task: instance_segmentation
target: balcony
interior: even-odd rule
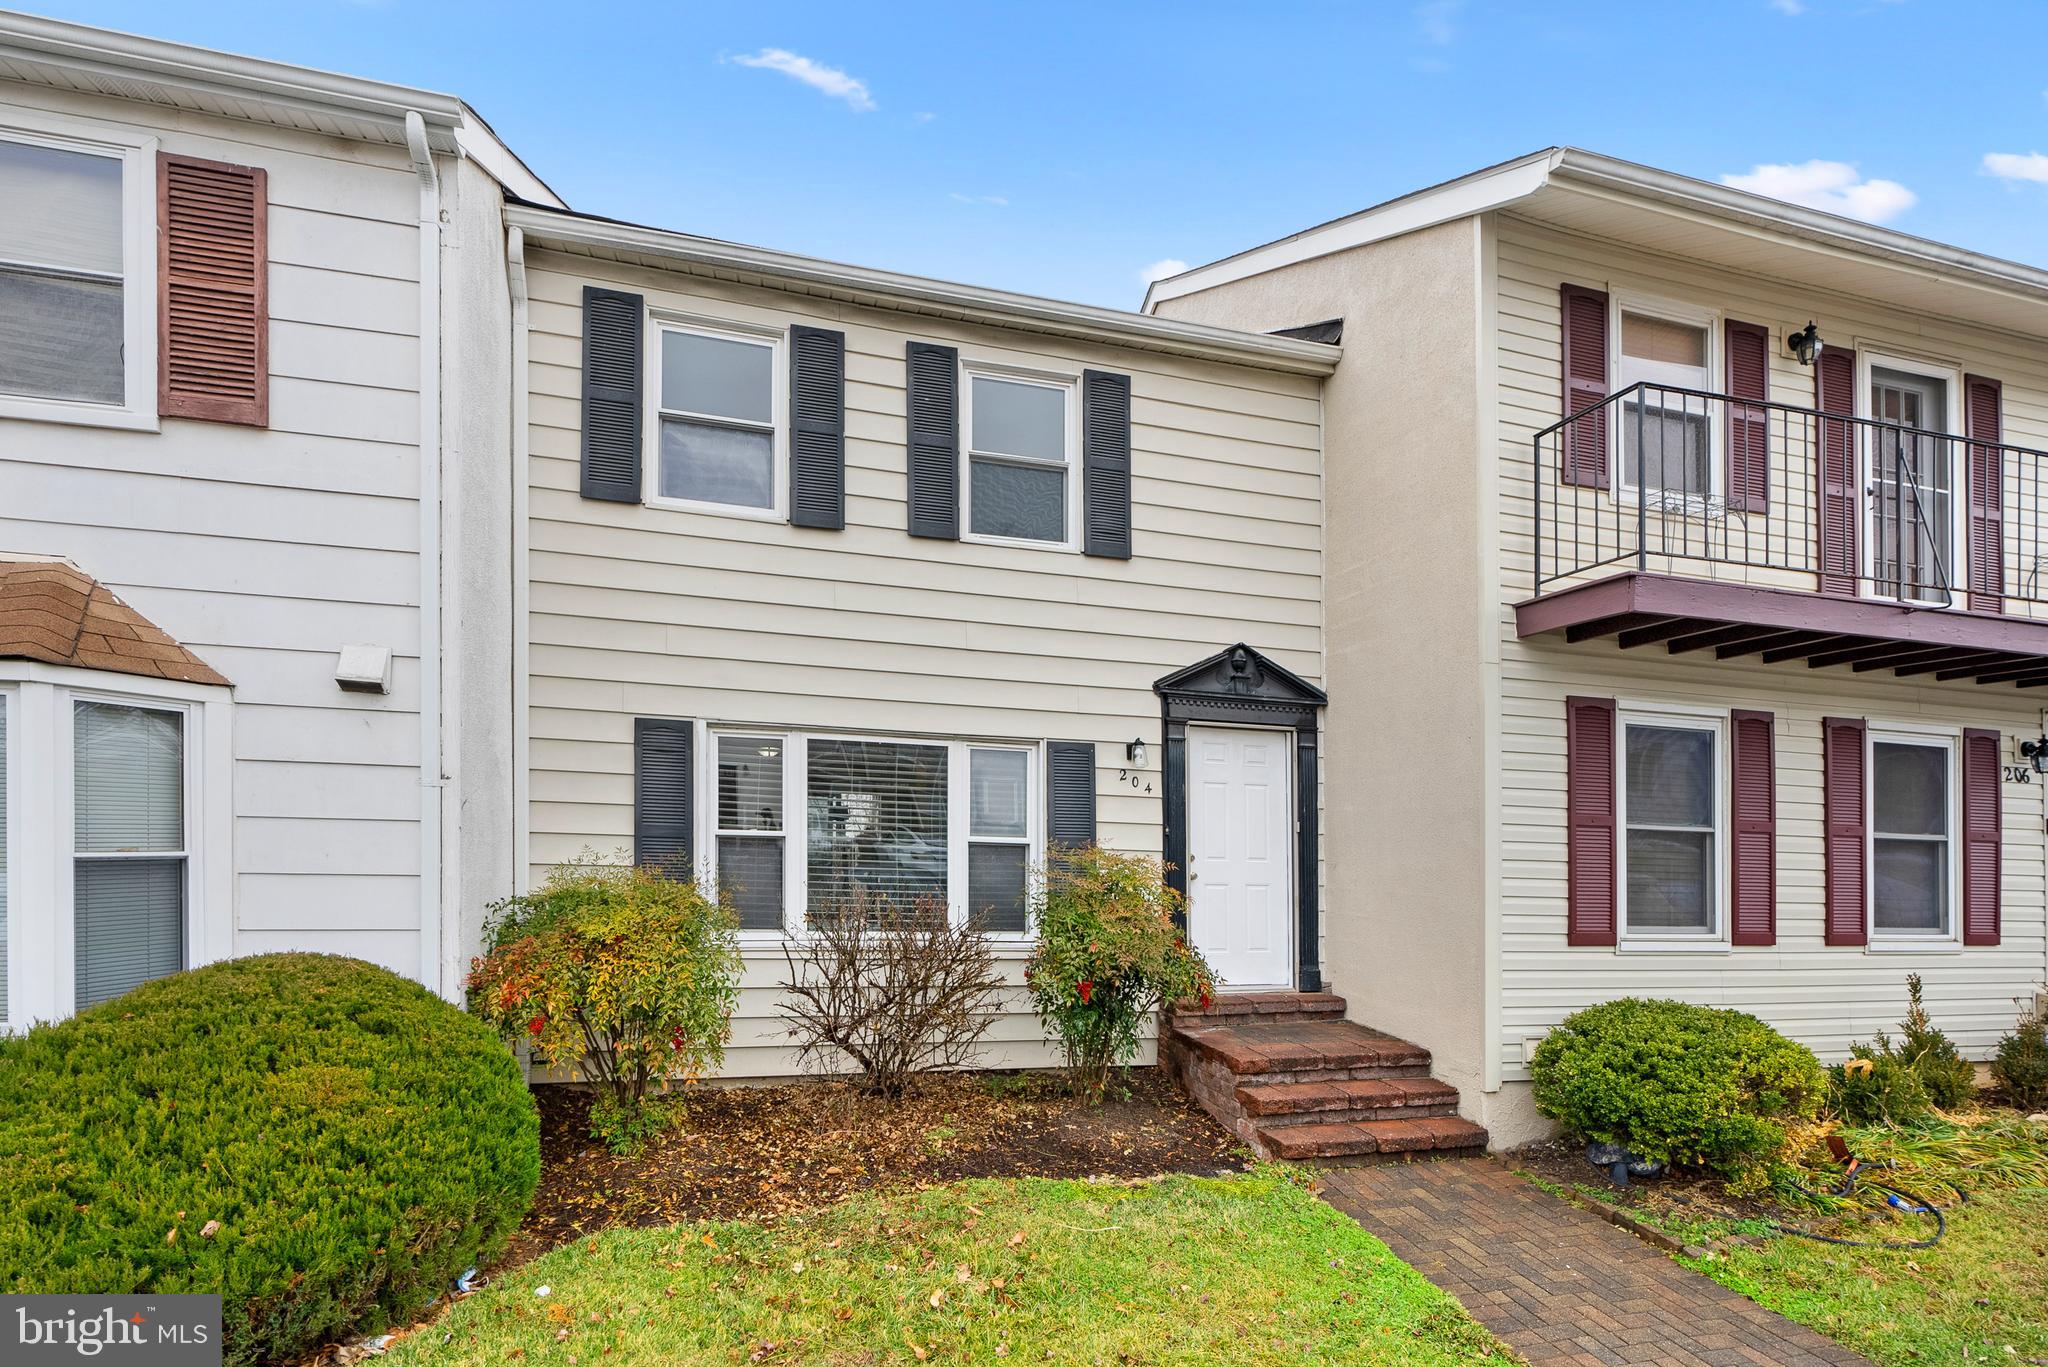
[[[1715,659],[1747,657],[1991,684],[2048,687],[2048,545],[2043,545],[2048,453],[1891,422],[1641,383],[1616,393],[1535,434],[1530,455],[1531,596],[1516,607],[1519,636],[1561,632],[1570,643],[1614,636],[1625,650],[1662,644],[1671,655],[1712,650]]]

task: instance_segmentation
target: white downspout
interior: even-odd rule
[[[420,898],[421,982],[447,997],[453,986],[442,979],[444,773],[442,764],[443,648],[441,575],[442,501],[440,394],[440,274],[441,252],[440,183],[421,114],[409,110],[405,117],[406,142],[419,187],[419,455],[420,672],[419,735],[421,801],[419,894]]]
[[[528,610],[530,598],[529,563],[529,378],[528,286],[522,229],[512,226],[507,233],[507,260],[511,302],[512,414],[511,450],[512,566],[511,606],[512,726],[513,889],[522,894],[530,890],[530,759]]]

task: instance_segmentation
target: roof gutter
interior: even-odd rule
[[[530,206],[507,205],[507,225],[522,230],[529,245],[616,254],[685,267],[740,273],[880,307],[1028,329],[1073,338],[1286,372],[1322,376],[1333,372],[1341,352],[1336,346],[1268,336],[843,264],[767,249]]]

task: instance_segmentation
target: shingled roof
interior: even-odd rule
[[[211,685],[228,685],[227,679],[84,572],[62,561],[0,560],[0,658],[18,658],[87,669]]]

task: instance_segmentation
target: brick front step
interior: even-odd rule
[[[1182,1002],[1162,1023],[1160,1062],[1199,1105],[1261,1155],[1342,1165],[1480,1152],[1488,1141],[1485,1129],[1457,1117],[1458,1092],[1430,1075],[1431,1057],[1425,1048],[1344,1019],[1345,1000],[1331,993],[1256,993],[1215,999],[1206,1011]]]
[[[1307,993],[1273,991],[1214,995],[1207,1009],[1187,1000],[1174,1003],[1168,1014],[1167,1028],[1194,1028],[1214,1024],[1303,1020],[1342,1020],[1346,1007],[1345,998],[1329,992]]]
[[[1288,1083],[1250,1082],[1235,1089],[1235,1098],[1246,1115],[1258,1118],[1262,1128],[1296,1124],[1393,1119],[1455,1115],[1458,1099],[1457,1089],[1432,1077]]]
[[[1335,1160],[1387,1159],[1425,1154],[1443,1156],[1456,1152],[1478,1153],[1484,1149],[1488,1136],[1484,1128],[1453,1115],[1406,1119],[1387,1119],[1256,1127],[1254,1144],[1276,1157],[1291,1160]]]
[[[1297,1081],[1428,1076],[1430,1054],[1421,1047],[1340,1019],[1169,1027],[1171,1041],[1214,1060],[1233,1073],[1277,1081]]]

